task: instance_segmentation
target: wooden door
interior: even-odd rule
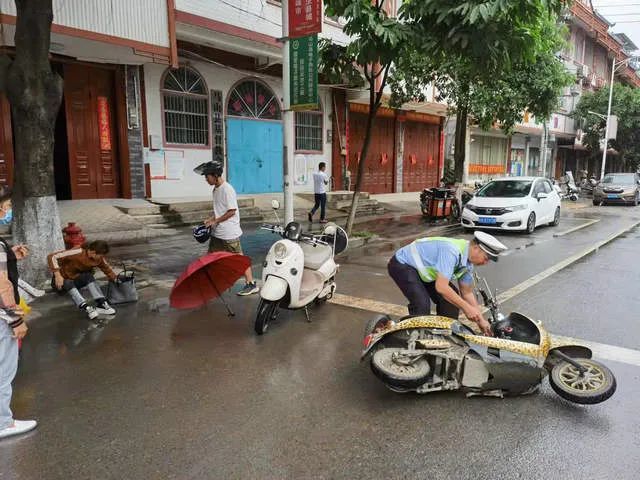
[[[425,188],[438,186],[439,182],[438,178],[440,147],[440,129],[439,125],[417,122],[406,122],[404,128],[403,186],[403,192],[409,192],[420,191]]]
[[[120,196],[120,186],[117,135],[115,115],[114,71],[72,64],[66,64],[64,71],[64,88],[69,156],[71,190],[73,199],[116,198]]]
[[[374,194],[394,192],[395,148],[395,123],[394,118],[379,116],[375,119],[363,180],[362,191]],[[349,112],[349,168],[352,174],[351,179],[355,182],[359,155],[363,145],[366,128],[366,115],[361,113]]]
[[[0,94],[0,185],[7,185],[12,186],[13,182],[13,175],[14,157],[11,118],[10,105],[4,94]]]

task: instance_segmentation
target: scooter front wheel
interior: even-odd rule
[[[254,326],[255,332],[259,335],[263,335],[267,330],[270,322],[276,315],[279,303],[262,299],[259,304],[255,321]]]
[[[549,378],[551,386],[558,395],[572,402],[582,404],[595,404],[605,401],[613,395],[616,389],[616,380],[613,374],[606,366],[599,362],[589,359],[575,358],[573,359],[586,369],[582,374],[576,367],[567,362],[561,362],[555,366],[552,370]]]

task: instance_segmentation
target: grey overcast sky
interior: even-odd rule
[[[609,30],[614,33],[624,32],[636,45],[640,50],[640,0],[593,0],[593,5],[596,10],[608,20],[615,25]],[[637,54],[640,54],[638,50]]]

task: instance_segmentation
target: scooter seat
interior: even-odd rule
[[[317,270],[327,261],[332,257],[332,249],[330,246],[322,245],[315,246],[305,243],[300,243],[301,247],[304,253],[304,267],[313,270]]]

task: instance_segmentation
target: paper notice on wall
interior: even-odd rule
[[[182,151],[165,151],[166,177],[167,180],[182,180],[184,177],[184,157]]]
[[[294,179],[294,184],[299,185],[306,185],[309,179],[308,172],[308,160],[306,155],[296,155],[294,165],[295,174]]]
[[[166,179],[166,175],[165,154],[164,150],[145,150],[145,163],[149,164],[150,170],[150,178],[153,180],[162,180]]]

